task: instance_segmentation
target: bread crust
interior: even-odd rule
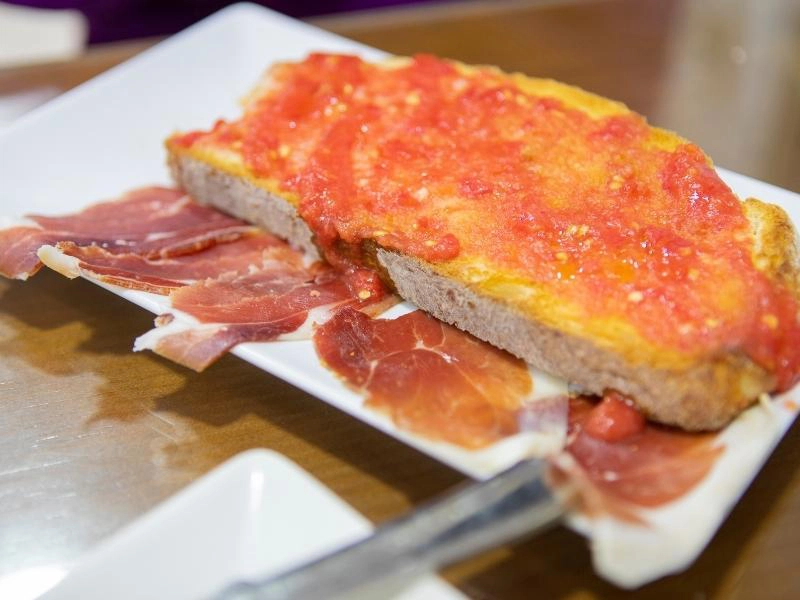
[[[373,246],[369,251],[382,274],[401,296],[433,315],[521,358],[533,366],[564,378],[591,393],[601,394],[604,390],[615,389],[632,397],[648,418],[691,431],[716,429],[723,426],[761,394],[774,388],[776,378],[741,352],[728,352],[689,361],[666,362],[661,366],[642,361],[635,361],[587,336],[576,335],[533,319],[499,297],[491,297],[463,282],[438,272],[436,266],[416,258]],[[298,214],[293,204],[250,181],[185,154],[171,152],[169,162],[175,182],[197,199],[265,228],[316,258],[320,256],[312,232]],[[791,289],[798,290],[798,255],[794,231],[788,217],[780,208],[750,198],[744,205],[755,239],[754,256],[757,266],[771,278],[791,284]]]
[[[800,251],[797,234],[791,221],[783,209],[775,205],[763,202],[755,198],[748,198],[743,203],[744,212],[751,225],[754,243],[752,255],[755,266],[770,278],[787,286],[796,297],[800,297]]]

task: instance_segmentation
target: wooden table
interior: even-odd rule
[[[252,447],[271,447],[296,462],[376,523],[397,516],[462,480],[462,476],[319,401],[230,356],[199,376],[148,353],[132,354],[131,340],[150,327],[152,316],[91,284],[43,272],[28,283],[0,282],[0,577],[47,565],[68,564],[93,545],[234,454]],[[800,6],[795,2],[621,0],[589,3],[517,2],[463,2],[447,6],[317,19],[318,25],[396,53],[428,52],[564,80],[625,101],[656,124],[671,128],[700,143],[721,165],[800,191]],[[799,598],[800,510],[800,427],[792,429],[706,551],[686,573],[645,586],[636,593],[643,598]],[[559,527],[528,542],[499,549],[445,570],[445,577],[475,598],[591,598],[628,596],[593,575],[586,540]],[[149,46],[151,40],[95,49],[73,62],[0,71],[0,95],[51,84],[65,90]]]

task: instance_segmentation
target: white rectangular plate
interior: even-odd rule
[[[27,115],[0,135],[1,212],[9,216],[33,212],[55,214],[74,212],[87,204],[118,196],[132,188],[155,183],[169,184],[162,143],[172,131],[206,127],[220,117],[235,117],[240,110],[236,100],[244,96],[271,62],[300,59],[313,50],[355,53],[369,59],[379,59],[382,53],[253,5],[241,4],[227,9]],[[234,354],[475,478],[487,478],[517,460],[525,450],[519,439],[509,439],[482,451],[466,451],[448,444],[432,442],[398,429],[389,419],[363,407],[363,398],[347,389],[319,363],[310,341],[239,345]],[[800,222],[800,201],[796,194],[723,170],[723,178],[742,196],[754,195],[787,208],[795,222]],[[157,314],[165,309],[164,299],[148,293],[108,289]]]

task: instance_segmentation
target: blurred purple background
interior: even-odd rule
[[[74,8],[86,14],[90,27],[90,43],[107,42],[125,39],[171,34],[233,2],[222,0],[4,0],[8,3],[41,8],[57,9]],[[281,0],[254,0],[255,2],[292,16],[301,17],[396,5],[423,3],[427,0],[334,0],[330,1],[312,0],[301,1]]]

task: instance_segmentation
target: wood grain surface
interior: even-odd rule
[[[81,553],[234,454],[252,447],[268,447],[289,456],[375,523],[397,516],[463,480],[462,476],[298,390],[233,357],[226,357],[200,376],[148,353],[131,353],[132,339],[150,327],[152,315],[82,280],[70,281],[45,270],[27,283],[0,280],[0,581],[26,569],[73,563]],[[722,165],[800,192],[800,8],[797,2],[619,0],[592,2],[454,2],[442,6],[318,19],[316,24],[395,53],[428,52],[559,79],[625,101],[656,124],[671,128],[700,143]],[[626,593],[594,576],[586,540],[561,527],[528,541],[495,550],[445,570],[444,576],[473,598],[800,598],[800,573],[795,565],[800,549],[800,428],[795,425],[699,560],[686,572]],[[150,40],[90,50],[85,57],[69,62],[0,71],[0,95],[49,86],[67,89],[153,44]]]

